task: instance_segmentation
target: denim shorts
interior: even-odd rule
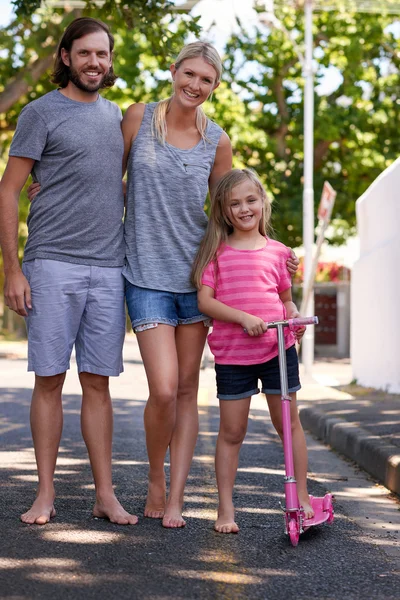
[[[105,376],[117,376],[123,371],[122,352],[126,322],[124,300],[124,283],[121,267],[104,267],[83,265],[48,259],[37,259],[22,263],[23,272],[31,287],[32,305],[25,320],[28,333],[28,371],[33,371],[40,376],[53,376],[64,372],[69,369],[72,350],[75,345],[78,373],[85,372]]]
[[[125,280],[125,294],[128,311],[132,325],[133,330],[137,332],[157,326],[159,324],[165,324],[173,326],[204,322],[205,326],[209,326],[210,322],[209,317],[201,313],[198,308],[197,299],[197,292],[181,293],[177,293],[138,287]]]
[[[217,387],[217,397],[221,400],[237,400],[247,398],[259,393],[258,380],[261,380],[262,384],[261,392],[265,394],[281,394],[279,363],[278,355],[265,363],[252,365],[225,365],[215,364]],[[299,377],[299,369],[297,352],[295,346],[291,346],[286,352],[288,383],[289,393],[297,392],[301,387]]]

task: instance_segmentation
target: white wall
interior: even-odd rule
[[[369,386],[395,393],[400,393],[400,159],[381,174],[358,200],[356,204],[357,226],[360,243],[360,257],[353,266],[351,288],[351,355],[354,377],[362,386]]]

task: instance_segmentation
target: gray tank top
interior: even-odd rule
[[[127,205],[125,223],[126,261],[123,273],[127,280],[136,286],[179,293],[195,291],[190,281],[191,267],[207,224],[207,216],[203,210],[208,188],[208,180],[213,167],[217,146],[223,130],[209,119],[206,131],[208,142],[201,141],[190,150],[183,150],[166,143],[162,146],[152,134],[151,124],[156,102],[146,105],[141,127],[131,147],[128,163]]]

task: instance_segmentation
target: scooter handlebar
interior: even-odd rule
[[[308,325],[314,325],[318,324],[318,317],[316,316],[312,316],[310,317],[302,317],[290,319],[288,321],[289,328],[292,329],[299,327],[302,327]]]

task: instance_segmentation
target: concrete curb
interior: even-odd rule
[[[400,452],[398,447],[384,442],[381,438],[373,436],[365,430],[344,419],[329,416],[320,409],[307,406],[300,406],[299,413],[303,427],[325,443],[355,462],[374,477],[383,483],[387,488],[400,495]]]

